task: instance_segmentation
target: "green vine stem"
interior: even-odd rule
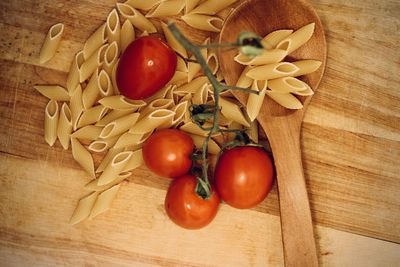
[[[202,164],[202,173],[201,177],[197,177],[198,182],[196,187],[196,191],[198,195],[205,199],[211,198],[211,188],[208,176],[208,170],[209,166],[208,161],[208,144],[213,134],[220,132],[227,132],[219,128],[219,96],[221,92],[228,90],[239,90],[245,92],[256,94],[260,93],[254,90],[233,86],[228,86],[219,82],[213,74],[201,53],[201,48],[230,47],[250,47],[254,46],[256,49],[259,45],[258,39],[254,39],[255,36],[248,33],[242,33],[239,37],[236,43],[213,44],[201,45],[195,45],[186,38],[173,23],[168,23],[168,26],[171,32],[181,45],[195,57],[196,63],[200,64],[204,73],[213,87],[214,97],[214,106],[206,105],[200,105],[195,107],[192,105],[191,110],[194,111],[195,109],[200,110],[195,115],[192,111],[192,118],[201,129],[208,131],[208,133],[204,141],[202,148],[201,160]],[[202,127],[202,122],[204,123],[206,119],[212,119],[213,122],[211,127],[207,128]],[[252,51],[255,55],[259,54],[259,51],[253,49]],[[245,39],[243,36],[250,36],[252,40]],[[243,130],[228,130],[231,132],[236,132],[240,131],[243,132]],[[255,40],[257,41],[255,46],[251,44]]]

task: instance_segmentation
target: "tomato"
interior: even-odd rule
[[[215,172],[215,182],[216,188],[222,200],[231,206],[242,209],[253,207],[263,201],[271,189],[273,184],[274,171],[272,162],[268,154],[261,147],[247,146],[239,146],[223,152],[218,161]]]
[[[192,162],[190,156],[194,149],[194,142],[190,136],[176,129],[165,129],[156,132],[147,139],[142,149],[144,162],[149,169],[160,176],[172,178],[187,174],[191,168]]]
[[[170,81],[174,74],[177,63],[176,53],[165,43],[156,37],[146,36],[147,37],[142,37],[132,42],[121,56],[117,69],[116,76],[117,85],[120,93],[126,97],[134,100],[147,98],[154,94],[166,85]]]
[[[165,200],[165,208],[169,217],[173,222],[182,227],[188,229],[199,229],[209,224],[213,220],[216,215],[220,201],[218,194],[213,188],[209,199],[204,199],[198,195],[195,191],[197,180],[193,175],[184,175],[173,180],[168,190]]]

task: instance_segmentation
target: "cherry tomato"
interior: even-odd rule
[[[144,161],[147,167],[157,175],[170,178],[177,177],[187,174],[191,168],[192,162],[190,156],[194,148],[194,142],[190,136],[176,129],[166,129],[155,132],[147,139],[142,149]]]
[[[169,217],[173,222],[182,227],[188,229],[199,229],[209,224],[213,220],[216,215],[220,201],[219,197],[216,191],[212,187],[212,192],[209,199],[204,199],[195,192],[197,181],[193,175],[184,175],[173,180],[168,190],[165,201],[165,208]]]
[[[154,94],[166,85],[171,79],[175,72],[177,61],[176,55],[172,49],[158,38],[149,36],[145,36],[133,41],[126,49],[122,55],[117,68],[116,77],[117,84],[121,94],[128,98],[136,100],[146,98]]]
[[[215,184],[218,192],[222,200],[233,207],[243,209],[253,207],[263,201],[271,189],[273,182],[274,171],[272,162],[268,154],[261,147],[245,146],[239,146],[223,152],[218,161],[215,172]]]

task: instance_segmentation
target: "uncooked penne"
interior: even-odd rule
[[[255,90],[259,92],[259,94],[249,94],[249,95],[246,106],[247,113],[249,117],[251,122],[253,122],[257,117],[260,111],[262,105],[264,101],[265,93],[266,95],[267,86],[268,82],[266,80],[262,81],[254,81],[252,86],[252,90]]]
[[[74,225],[88,218],[95,203],[98,196],[98,192],[92,192],[92,193],[85,197],[79,200],[79,201],[70,219],[69,224]]]
[[[134,145],[137,145],[141,140],[144,135],[145,134],[133,134],[128,132],[121,135],[118,140],[114,146],[114,148],[123,148]]]
[[[253,79],[249,78],[247,75],[247,73],[254,67],[250,66],[246,66],[244,70],[242,72],[236,84],[237,87],[248,88],[252,85]]]
[[[188,72],[188,67],[185,61],[185,60],[178,56],[177,59],[177,64],[176,71],[187,72]]]
[[[103,127],[96,126],[92,125],[88,125],[86,126],[81,128],[74,132],[71,136],[73,138],[75,138],[81,140],[90,140],[90,141],[98,139],[103,128]]]
[[[104,44],[107,42],[108,38],[106,27],[106,24],[103,24],[88,38],[84,45],[83,52],[84,59],[87,60],[96,51]]]
[[[100,163],[100,164],[96,170],[96,173],[100,173],[103,172],[106,167],[113,158],[119,153],[123,151],[123,148],[117,148],[119,149],[111,148],[110,148]],[[97,184],[97,180],[95,180],[96,182],[96,186]]]
[[[98,99],[100,95],[98,84],[99,75],[98,74],[98,69],[96,69],[90,79],[85,89],[83,90],[82,95],[82,101],[84,109],[87,110],[91,108],[95,103]]]
[[[93,207],[90,214],[89,218],[93,218],[104,212],[109,209],[119,190],[120,186],[120,184],[118,184],[103,192],[99,194]]]
[[[66,150],[69,148],[70,140],[70,136],[72,131],[72,127],[71,112],[69,106],[65,103],[64,102],[61,108],[60,116],[58,122],[57,132],[57,136],[63,148]]]
[[[169,85],[177,83],[188,79],[188,73],[186,72],[179,71],[175,71],[174,75],[168,83],[167,85]]]
[[[83,107],[82,98],[82,89],[80,84],[79,83],[77,87],[74,91],[71,97],[70,102],[70,107],[72,120],[73,130],[76,130],[77,128],[78,122],[81,115],[84,109]]]
[[[173,99],[163,98],[165,99],[156,99],[150,102],[144,109],[140,111],[140,118],[142,118],[146,115],[156,110],[161,109],[167,109],[172,106],[173,106],[174,102]]]
[[[146,104],[147,103],[150,103],[155,100],[158,99],[162,99],[166,98],[166,96],[168,92],[173,86],[171,85],[166,85],[166,86],[153,95],[145,99]]]
[[[149,10],[154,6],[160,2],[162,1],[160,0],[144,0],[146,1],[140,0],[128,0],[123,4],[126,4],[136,9],[138,9],[145,10],[145,11]]]
[[[207,64],[211,70],[214,76],[216,74],[219,68],[219,61],[217,56],[215,52],[213,51],[212,51],[208,53],[207,58]]]
[[[119,137],[120,136],[115,136],[105,139],[99,139],[92,142],[90,144],[88,147],[89,150],[94,152],[97,153],[101,153],[114,146],[117,141]]]
[[[283,93],[267,90],[266,93],[268,96],[280,105],[288,109],[299,109],[303,108],[303,105],[296,97],[289,93]]]
[[[37,85],[33,87],[40,93],[51,100],[60,101],[69,101],[70,99],[69,92],[62,87],[57,85]]]
[[[118,60],[119,52],[119,50],[117,42],[112,42],[107,48],[104,55],[103,68],[107,73],[110,77],[112,75],[112,71],[114,67],[114,66]]]
[[[72,155],[75,160],[91,177],[95,178],[94,168],[94,164],[92,156],[86,149],[77,139],[73,138],[71,138]]]
[[[311,23],[307,25],[306,25],[294,32],[290,35],[281,41],[276,47],[277,49],[281,49],[287,51],[288,55],[289,54],[296,50],[301,46],[307,42],[312,36],[314,32],[315,27],[315,23]]]
[[[151,9],[150,9],[146,15],[146,17],[151,17],[149,18],[158,17],[165,17],[178,15],[183,9],[185,5],[185,0],[171,0],[167,1],[162,1]]]
[[[307,90],[309,86],[304,82],[298,79],[291,77],[284,77],[282,78],[270,80],[268,82],[268,88],[272,90],[271,91],[275,92],[286,93],[298,92]]]
[[[130,5],[119,3],[117,3],[117,7],[122,16],[130,21],[134,27],[135,27],[142,31],[147,31],[148,33],[152,33],[157,32],[157,30],[151,21],[147,19],[144,15]]]
[[[41,49],[40,54],[39,60],[40,64],[44,64],[48,61],[55,55],[61,41],[62,36],[64,31],[64,24],[60,23],[53,25],[49,30],[45,38],[45,40]]]
[[[197,6],[200,1],[201,0],[185,0],[185,14],[187,14],[191,11]]]
[[[287,51],[279,49],[274,49],[272,50],[264,50],[260,55],[253,57],[252,58],[247,56],[240,53],[236,56],[235,56],[234,60],[240,64],[245,65],[262,65],[276,63],[280,62],[286,57],[287,53]]]
[[[97,82],[97,86],[99,90],[100,96],[103,97],[112,96],[114,93],[112,82],[109,76],[105,70],[101,70],[100,74],[98,76]]]
[[[135,112],[136,109],[124,109],[120,110],[113,110],[111,111],[99,121],[94,125],[96,126],[104,126],[113,121],[119,118],[132,113]]]
[[[135,40],[135,31],[133,26],[130,20],[125,20],[121,28],[121,46],[120,44],[121,53],[123,53],[128,46]]]
[[[108,46],[108,44],[104,44],[89,57],[82,65],[80,73],[80,81],[81,83],[88,79],[96,70],[96,69],[101,67],[103,63],[104,59],[104,55],[106,50]]]
[[[196,78],[189,83],[185,84],[184,85],[177,88],[176,87],[175,93],[179,94],[180,93],[185,93],[183,94],[189,93],[193,94],[199,90],[206,84],[208,83],[208,78],[205,76],[201,76]]]
[[[199,63],[193,62],[188,62],[188,83],[190,83],[196,75],[198,73],[201,71],[201,66]],[[208,53],[207,49],[203,48],[200,52],[204,59],[205,57],[206,61],[208,57]],[[209,43],[210,39],[208,37],[203,43],[203,45],[205,45]],[[191,56],[190,60],[195,60],[195,56]]]
[[[113,9],[109,14],[106,21],[106,30],[108,39],[108,43],[113,44],[111,43],[116,42],[118,48],[120,45],[121,26],[119,17],[116,9]]]
[[[99,137],[104,139],[116,136],[128,131],[135,124],[139,117],[139,113],[132,113],[130,114],[122,117],[115,120],[115,121],[111,122],[104,127]]]
[[[78,122],[77,128],[80,128],[90,124],[93,124],[100,120],[100,119],[104,117],[108,110],[108,108],[101,105],[98,105],[84,111],[81,116]]]
[[[119,62],[119,58],[116,63],[114,65],[112,72],[111,79],[114,92],[115,96],[116,95],[120,94],[120,92],[118,88],[118,85],[116,79],[116,73],[118,66]]]
[[[202,129],[197,125],[191,121],[189,121],[187,122],[179,128],[181,130],[187,133],[201,136],[205,136],[204,137],[208,135],[208,131],[206,131]],[[202,126],[206,129],[211,128],[212,126],[212,124],[207,122]],[[219,135],[219,133],[215,133],[217,134],[213,134],[213,136]]]
[[[247,133],[249,137],[253,142],[258,143],[259,141],[258,127],[258,123],[257,120],[255,120],[250,123],[250,127],[248,128]]]
[[[58,103],[54,100],[50,100],[46,106],[45,111],[44,132],[44,137],[46,142],[51,146],[53,146],[57,139],[57,131],[59,116],[59,110]]]
[[[238,0],[207,0],[209,1],[205,1],[202,3],[197,7],[190,12],[190,13],[197,14],[201,14],[214,15],[216,14],[230,5],[237,1]]]
[[[111,96],[105,97],[99,100],[99,103],[105,107],[115,110],[125,110],[123,109],[135,110],[135,111],[142,107],[146,105],[146,103],[142,100],[132,100],[128,99],[121,95],[117,95],[115,96]]]
[[[102,186],[102,185],[106,185],[113,182],[124,169],[133,153],[132,151],[124,151],[126,152],[121,152],[114,156],[114,158],[112,159],[99,177],[97,185]]]
[[[274,49],[279,43],[281,41],[293,33],[293,30],[276,30],[278,31],[274,31],[265,36],[261,41],[262,44],[265,49]]]
[[[306,83],[307,89],[299,91],[292,92],[292,94],[302,96],[309,96],[314,94],[314,92],[308,84],[307,85]]]
[[[171,32],[166,24],[162,22],[161,25],[163,32],[169,46],[176,52],[185,58],[187,58],[188,57],[186,49],[177,41]]]
[[[205,31],[216,32],[220,32],[224,23],[223,20],[217,17],[209,16],[208,15],[194,14],[190,13],[192,14],[187,14],[181,17],[181,18],[185,23],[194,28],[197,29]]]
[[[184,101],[179,103],[178,102],[178,106],[177,104],[172,110],[176,113],[175,114],[172,120],[172,125],[170,126],[174,126],[176,125],[184,119],[185,113],[189,112],[188,109],[188,105],[189,107],[188,101]]]
[[[154,130],[170,120],[170,119],[174,117],[175,113],[173,111],[165,109],[159,109],[150,113],[138,121],[129,131],[129,133],[138,134],[144,134]]]
[[[299,61],[293,62],[291,63],[296,66],[298,69],[296,72],[291,75],[289,75],[295,77],[305,75],[314,72],[320,67],[322,63],[321,61],[313,60],[303,60]]]
[[[243,113],[238,105],[230,101],[223,98],[219,99],[221,109],[221,113],[228,119],[236,122],[246,127],[250,126],[249,122],[247,121]]]
[[[68,91],[70,96],[72,96],[74,92],[74,91],[78,85],[79,84],[81,67],[85,60],[83,51],[79,51],[75,56],[72,62],[68,75],[66,85]]]
[[[143,157],[142,149],[140,149],[133,152],[129,160],[125,166],[123,170],[123,172],[131,171],[143,165],[144,164]]]
[[[212,139],[210,139],[208,143],[208,147],[207,149],[208,153],[216,155],[221,151],[221,149],[217,143]],[[191,134],[192,139],[194,142],[195,147],[200,150],[202,151],[205,138],[204,136],[195,135]]]
[[[128,178],[132,175],[132,172],[122,172],[124,173],[120,173],[115,181],[107,185],[99,186],[97,184],[98,180],[96,179],[93,180],[84,186],[86,190],[94,191],[99,192],[97,191],[102,191],[106,190],[111,187],[120,183]]]
[[[293,76],[299,69],[297,66],[291,63],[287,62],[279,62],[281,63],[276,63],[260,66],[255,67],[248,71],[246,75],[248,77],[255,80],[268,80],[275,79],[287,76]]]
[[[208,84],[204,84],[201,88],[202,89],[197,90],[194,94],[192,100],[192,104],[198,104],[196,105],[204,104],[207,102],[208,98],[208,94],[209,90],[208,91],[209,86]]]

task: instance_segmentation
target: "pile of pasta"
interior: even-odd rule
[[[189,109],[192,104],[214,104],[213,90],[207,78],[202,73],[200,65],[182,58],[193,58],[173,36],[164,22],[153,18],[179,15],[185,8],[182,20],[192,26],[201,30],[218,31],[210,27],[224,21],[213,16],[236,0],[223,1],[217,0],[200,1],[168,0],[164,1],[152,0],[129,0],[124,3],[117,3],[116,8],[111,11],[106,20],[86,41],[82,50],[77,53],[73,59],[65,86],[53,85],[36,85],[35,89],[50,100],[45,109],[44,137],[46,142],[52,147],[58,139],[64,149],[71,147],[73,157],[92,180],[84,187],[89,193],[79,201],[70,219],[70,224],[76,224],[89,218],[93,218],[109,209],[123,181],[131,176],[133,170],[143,165],[142,145],[151,134],[158,129],[177,128],[191,135],[197,148],[201,149],[208,132],[202,130],[191,119]],[[288,39],[290,49],[284,49],[284,43],[275,48],[273,44],[264,54],[252,59],[240,54],[234,59],[247,66],[238,82],[239,86],[252,88],[261,91],[260,95],[250,96],[247,109],[240,106],[229,91],[222,93],[220,100],[220,116],[219,123],[221,128],[236,129],[248,128],[249,136],[254,142],[258,142],[258,125],[255,119],[259,111],[265,92],[279,103],[285,102],[273,95],[279,86],[280,73],[293,77],[310,72],[311,68],[307,61],[294,63],[280,63],[274,67],[267,60],[274,56],[276,62],[280,62],[290,51],[293,42],[297,45],[299,39],[296,34],[285,30],[272,33],[263,40],[267,46],[280,39]],[[153,33],[162,34],[169,46],[179,54],[176,71],[170,82],[156,94],[144,100],[131,100],[120,95],[116,81],[116,72],[120,56],[131,42],[137,37],[148,35]],[[51,27],[47,35],[40,54],[40,62],[44,64],[54,56],[61,40],[65,25],[61,23]],[[219,81],[223,80],[216,53],[211,49],[202,49],[202,53],[213,73]],[[208,150],[211,155],[218,155],[221,144],[232,139],[232,134],[225,136],[216,133],[209,143]],[[257,71],[262,67],[270,69],[268,77],[260,76],[264,71]],[[93,154],[100,154],[102,158],[101,162],[95,162]],[[307,94],[312,90],[307,87],[309,91],[301,90],[301,94]],[[211,42],[207,38],[202,44]],[[279,51],[286,51],[278,57]],[[294,68],[296,72],[287,75]]]

